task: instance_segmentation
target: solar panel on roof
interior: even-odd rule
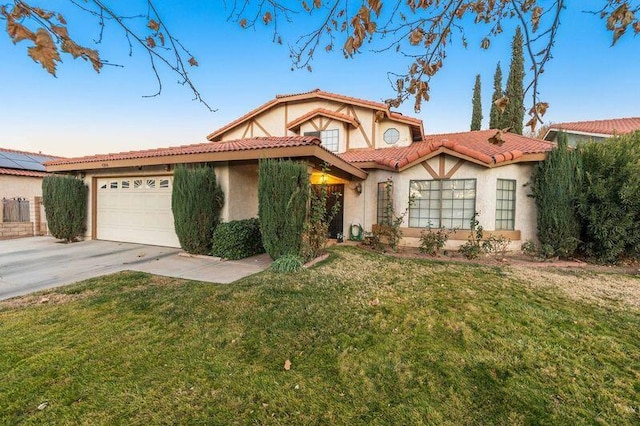
[[[35,161],[40,162],[40,163],[53,160],[53,158],[47,156],[43,156],[30,154],[29,157]]]
[[[11,160],[7,158],[0,157],[0,167],[6,168],[19,169],[24,169],[24,167]]]
[[[46,169],[44,167],[41,163],[33,161],[22,161],[16,160],[15,163],[20,166],[24,169],[26,170],[43,171]]]
[[[3,152],[2,154],[7,158],[11,159],[12,160],[21,160],[25,159],[25,154],[9,152]]]

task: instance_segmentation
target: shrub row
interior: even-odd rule
[[[640,257],[640,160],[640,131],[632,134],[609,139],[602,142],[592,142],[581,145],[574,151],[568,150],[562,134],[557,148],[550,152],[548,159],[537,166],[534,182],[534,194],[538,211],[538,236],[542,245],[542,252],[547,256],[571,256],[578,252],[605,263],[615,262],[624,257]]]

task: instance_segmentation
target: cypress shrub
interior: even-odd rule
[[[214,168],[208,165],[200,165],[193,167],[189,167],[182,165],[177,165],[174,172],[174,179],[172,195],[172,207],[175,229],[181,246],[185,251],[195,254],[210,254],[213,234],[219,223],[221,210],[224,203],[224,193],[217,183]]]
[[[284,255],[299,255],[300,251],[308,198],[309,179],[306,164],[289,160],[260,160],[258,193],[259,199],[259,214],[260,226],[264,247],[269,255],[275,260]]]
[[[537,225],[538,237],[543,247],[543,252],[550,256],[560,256],[565,257],[573,255],[578,247],[580,234],[580,227],[575,207],[580,186],[579,159],[576,152],[568,149],[566,134],[560,133],[558,140],[558,146],[549,152],[547,159],[536,166],[534,173],[533,195],[537,206]]]
[[[640,256],[640,132],[621,137],[609,139],[603,142],[592,142],[579,147],[583,165],[583,185],[578,204],[578,211],[582,226],[582,248],[586,255],[594,257],[600,261],[608,263],[614,262],[625,256],[636,257]]]
[[[84,233],[86,229],[87,187],[82,180],[69,176],[49,176],[44,178],[42,184],[43,200],[49,232],[56,238],[71,242]]]
[[[213,234],[212,255],[231,260],[241,259],[265,252],[260,231],[260,225],[257,217],[252,219],[238,220],[219,224]]]

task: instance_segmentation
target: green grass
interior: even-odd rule
[[[0,302],[0,424],[185,424],[628,424],[640,421],[640,311],[603,306],[567,299],[558,291],[527,286],[499,268],[391,258],[347,247],[333,249],[331,258],[313,269],[291,274],[263,273],[231,285],[214,285],[128,272],[95,279],[30,299],[50,298],[48,303],[20,306]],[[288,358],[293,364],[288,372],[282,367]],[[45,401],[49,403],[42,411],[36,408]]]

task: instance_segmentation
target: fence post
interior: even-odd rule
[[[29,205],[30,214],[30,218],[32,222],[33,236],[40,235],[40,218],[38,204],[38,200],[37,202],[38,197],[34,196],[29,199],[30,204]]]

